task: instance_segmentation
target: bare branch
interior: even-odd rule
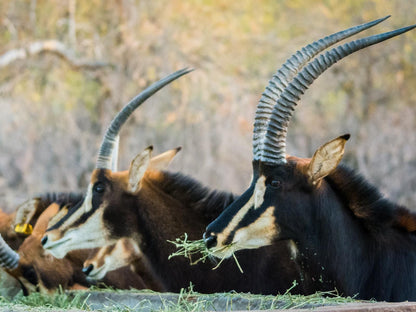
[[[99,61],[91,61],[79,59],[74,55],[73,51],[69,50],[62,42],[54,40],[47,40],[45,41],[40,41],[31,43],[27,47],[18,49],[13,49],[6,52],[0,56],[0,68],[5,67],[18,60],[26,59],[26,58],[42,53],[49,53],[54,54],[62,59],[68,63],[72,68],[77,69],[84,69],[93,70],[109,66],[113,66],[111,63]]]

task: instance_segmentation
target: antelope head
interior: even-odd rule
[[[128,171],[116,172],[112,170],[112,155],[114,150],[115,140],[122,126],[135,109],[148,98],[163,87],[178,78],[190,72],[192,70],[184,69],[172,74],[153,84],[137,96],[122,109],[112,122],[106,132],[97,158],[96,167],[92,173],[90,182],[84,199],[77,205],[71,208],[65,216],[48,229],[42,240],[43,247],[58,258],[64,257],[67,252],[75,249],[100,247],[114,243],[126,233],[132,225],[133,212],[120,213],[119,208],[124,207],[128,208],[130,203],[134,200],[134,196],[140,189],[140,181],[148,169],[156,168],[165,161],[161,159],[172,158],[180,149],[175,149],[155,159],[151,160],[152,147],[148,147],[134,158]],[[118,222],[107,222],[111,220]],[[119,227],[113,226],[117,223]]]
[[[314,42],[294,54],[277,72],[270,81],[258,104],[255,118],[253,136],[253,177],[250,187],[215,220],[208,225],[204,234],[205,244],[212,254],[219,257],[229,257],[236,251],[242,249],[252,249],[272,244],[276,240],[289,239],[296,242],[300,233],[313,233],[314,225],[310,223],[312,213],[319,213],[315,207],[323,200],[320,194],[326,189],[323,179],[334,171],[343,156],[345,144],[350,135],[343,135],[325,144],[317,150],[311,159],[304,159],[286,156],[286,135],[290,119],[301,96],[318,76],[339,60],[359,50],[401,34],[414,28],[415,25],[393,31],[356,40],[339,46],[320,55],[308,64],[309,60],[333,43],[381,22],[385,18],[345,30]]]

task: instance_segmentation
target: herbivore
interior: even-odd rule
[[[18,207],[15,211],[8,213],[0,210],[0,234],[6,242],[12,249],[17,250],[27,236],[31,234],[33,227],[36,223],[38,218],[49,205],[53,203],[56,203],[60,205],[77,202],[82,199],[82,194],[63,192],[50,192],[48,193],[40,194],[26,201],[20,205]]]
[[[58,205],[50,206],[42,215],[42,220],[38,220],[34,231],[25,241],[16,253],[2,240],[0,243],[0,258],[3,267],[7,269],[14,276],[20,280],[25,287],[26,292],[40,289],[45,291],[54,290],[59,284],[65,288],[78,284],[85,285],[89,285],[85,275],[82,271],[83,263],[90,255],[93,250],[85,248],[76,248],[63,259],[54,258],[50,253],[44,251],[41,240],[45,233],[48,224],[53,224],[67,214],[67,209],[59,209]],[[107,164],[109,169],[116,170],[117,163],[118,141],[118,134],[113,135],[112,131],[118,132],[118,123],[113,123],[109,133],[112,137],[105,142],[111,146],[104,146],[101,155],[101,160]],[[124,279],[120,272],[126,269],[121,268],[116,272],[110,272],[109,275],[113,275],[115,279],[108,283],[108,277],[104,281],[105,284],[119,288],[144,288],[146,285],[138,274],[134,274],[130,269],[127,275],[130,279]],[[140,94],[132,101],[132,105],[138,105],[165,85],[190,71],[188,70],[183,70],[175,73],[149,88]],[[127,285],[123,282],[127,280]],[[135,282],[140,281],[139,285]],[[121,116],[118,121],[123,118]]]
[[[313,283],[313,288],[323,290],[337,289],[343,295],[355,295],[359,298],[392,301],[416,300],[416,214],[384,198],[375,187],[353,171],[339,164],[344,152],[344,146],[350,135],[343,135],[321,146],[310,160],[286,156],[285,142],[288,125],[293,112],[301,96],[318,76],[337,61],[358,50],[413,29],[416,25],[386,33],[365,38],[342,45],[319,56],[302,69],[298,66],[299,60],[308,56],[309,50],[302,51],[294,62],[288,62],[282,67],[292,74],[278,72],[269,83],[258,105],[254,123],[253,146],[253,178],[249,189],[229,206],[215,221],[208,225],[204,234],[205,243],[213,255],[226,258],[238,250],[251,249],[267,246],[274,247],[280,240],[292,240],[296,249],[296,258],[304,275]]]
[[[241,266],[249,269],[255,261],[256,268],[241,274],[233,261],[226,260],[218,270],[213,270],[213,263],[202,263],[190,267],[188,259],[178,257],[168,260],[168,256],[175,251],[175,247],[167,241],[181,236],[186,232],[190,239],[195,239],[201,235],[205,228],[234,198],[233,194],[207,189],[196,181],[179,173],[172,173],[162,170],[162,166],[156,166],[151,159],[152,147],[147,148],[134,159],[128,171],[116,172],[110,171],[112,137],[118,134],[121,126],[133,110],[129,103],[119,114],[123,120],[117,117],[109,127],[102,143],[95,170],[92,174],[91,182],[83,202],[69,210],[68,214],[49,228],[42,242],[45,248],[57,257],[61,258],[68,252],[75,249],[101,247],[116,243],[121,238],[126,237],[134,240],[152,267],[165,290],[179,292],[181,288],[188,287],[192,281],[195,290],[202,292],[211,292],[235,290],[262,293],[275,293],[291,287],[294,279],[301,281],[296,263],[291,260],[290,248],[283,242],[280,252],[270,251],[266,248],[259,251],[245,251],[238,255]],[[296,291],[305,292],[300,285]],[[182,70],[175,78],[187,72]],[[114,132],[114,124],[118,125]],[[92,269],[86,268],[86,273]]]
[[[40,240],[44,233],[49,220],[60,210],[61,205],[71,204],[79,201],[82,197],[81,195],[69,194],[65,197],[62,193],[60,196],[53,195],[46,198],[37,198],[27,201],[16,210],[14,221],[9,225],[14,227],[13,224],[24,225],[27,232],[19,234],[25,238],[20,245],[17,252],[13,251],[6,242],[3,238],[0,238],[0,252],[1,266],[7,270],[15,278],[19,280],[25,293],[27,293],[38,290],[45,291],[55,289],[60,285],[65,288],[71,287],[74,283],[72,266],[68,265],[70,261],[66,259],[57,261],[54,261],[52,255],[46,255],[40,243]],[[80,280],[86,281],[80,269]]]
[[[233,261],[227,260],[215,271],[211,270],[212,264],[200,264],[190,267],[186,259],[174,258],[168,261],[168,257],[174,250],[174,246],[166,242],[187,233],[190,240],[200,236],[205,226],[219,215],[235,198],[230,193],[208,190],[194,180],[182,175],[153,169],[148,166],[152,149],[148,148],[133,160],[128,172],[112,172],[107,164],[103,163],[101,153],[99,154],[96,168],[92,174],[91,182],[83,203],[73,208],[67,216],[48,229],[47,234],[43,239],[44,247],[60,258],[75,247],[97,247],[114,243],[122,237],[129,237],[135,241],[163,282],[168,291],[175,291],[188,286],[191,280],[198,292],[211,292],[232,290],[266,294],[282,292],[291,286],[293,279],[301,283],[295,290],[304,294],[315,290],[309,286],[308,276],[302,276],[295,259],[297,249],[291,240],[277,242],[275,246],[239,252],[237,257],[245,273],[240,273]],[[294,76],[297,72],[291,72],[293,64],[300,62],[300,66],[332,44],[355,34],[380,22],[385,19],[380,19],[335,34],[315,42],[293,56],[290,63],[281,70],[289,76]]]
[[[6,243],[0,236],[0,265],[7,270],[9,274],[19,281],[24,293],[28,294],[34,291],[49,292],[54,291],[61,287],[65,289],[76,289],[85,288],[91,285],[82,271],[82,263],[95,252],[92,250],[76,250],[70,253],[64,259],[57,259],[44,251],[40,242],[46,230],[47,225],[51,219],[64,214],[67,209],[68,202],[62,202],[62,196],[59,201],[61,204],[65,203],[64,207],[60,206],[57,202],[52,203],[45,209],[44,207],[45,201],[31,200],[20,206],[16,213],[20,220],[19,223],[24,225],[21,221],[26,218],[28,222],[32,219],[25,217],[26,214],[37,214],[36,210],[40,209],[42,212],[34,225],[33,230],[25,239],[16,252],[6,244]],[[125,289],[132,288],[142,289],[147,287],[139,275],[135,274],[128,268],[119,267],[117,271],[112,272],[92,284],[96,284],[98,282],[112,287]],[[81,195],[78,200],[82,199]]]
[[[84,267],[83,272],[88,276],[86,280],[93,281],[101,280],[110,272],[126,266],[129,266],[133,272],[143,279],[145,286],[144,288],[160,292],[166,291],[162,283],[157,276],[145,255],[141,251],[137,243],[132,238],[120,238],[115,244],[107,246],[101,248],[84,262]]]

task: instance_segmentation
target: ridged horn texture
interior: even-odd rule
[[[4,240],[0,234],[0,266],[7,269],[15,269],[18,265],[18,264],[20,257],[18,253],[11,249],[8,245]]]
[[[326,37],[320,39],[302,48],[293,54],[275,73],[265,89],[257,107],[254,124],[253,137],[253,159],[259,161],[267,128],[273,108],[283,91],[303,66],[321,52],[332,45],[378,24],[390,17],[390,15],[385,17],[335,33]]]
[[[138,107],[147,99],[159,90],[171,82],[184,75],[192,71],[193,69],[184,68],[173,73],[153,84],[147,88],[129,102],[115,117],[106,131],[98,155],[96,165],[96,169],[112,169],[112,158],[113,152],[117,143],[117,137],[122,126],[137,107]]]
[[[264,146],[260,160],[267,163],[276,164],[286,163],[286,136],[288,124],[296,106],[301,96],[319,75],[335,63],[345,57],[359,50],[378,43],[408,31],[416,27],[416,24],[396,30],[356,40],[337,47],[319,56],[303,68],[289,84],[284,90],[273,109],[264,142]]]
[[[116,172],[118,169],[118,160],[119,148],[119,144],[120,138],[118,134],[116,138],[115,137],[115,142],[113,148],[113,150],[111,158],[111,170],[112,172]]]

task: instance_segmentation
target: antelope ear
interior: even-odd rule
[[[326,143],[317,150],[312,158],[307,170],[310,182],[315,185],[322,179],[331,173],[338,165],[342,158],[344,154],[344,149],[346,142],[350,137],[350,135],[346,134]]]
[[[170,150],[151,158],[150,163],[148,169],[157,170],[164,170],[168,168],[173,159],[176,155],[181,149],[181,147],[177,147],[177,148]]]
[[[141,153],[136,156],[131,163],[129,170],[129,183],[128,187],[130,192],[134,193],[139,189],[140,182],[149,166],[150,162],[151,155],[153,148],[152,146],[149,146]]]
[[[19,233],[27,235],[31,234],[32,229],[32,225],[29,224],[36,212],[39,212],[40,208],[40,198],[34,198],[29,200],[28,200],[22,204],[17,208],[13,226],[16,233]]]

